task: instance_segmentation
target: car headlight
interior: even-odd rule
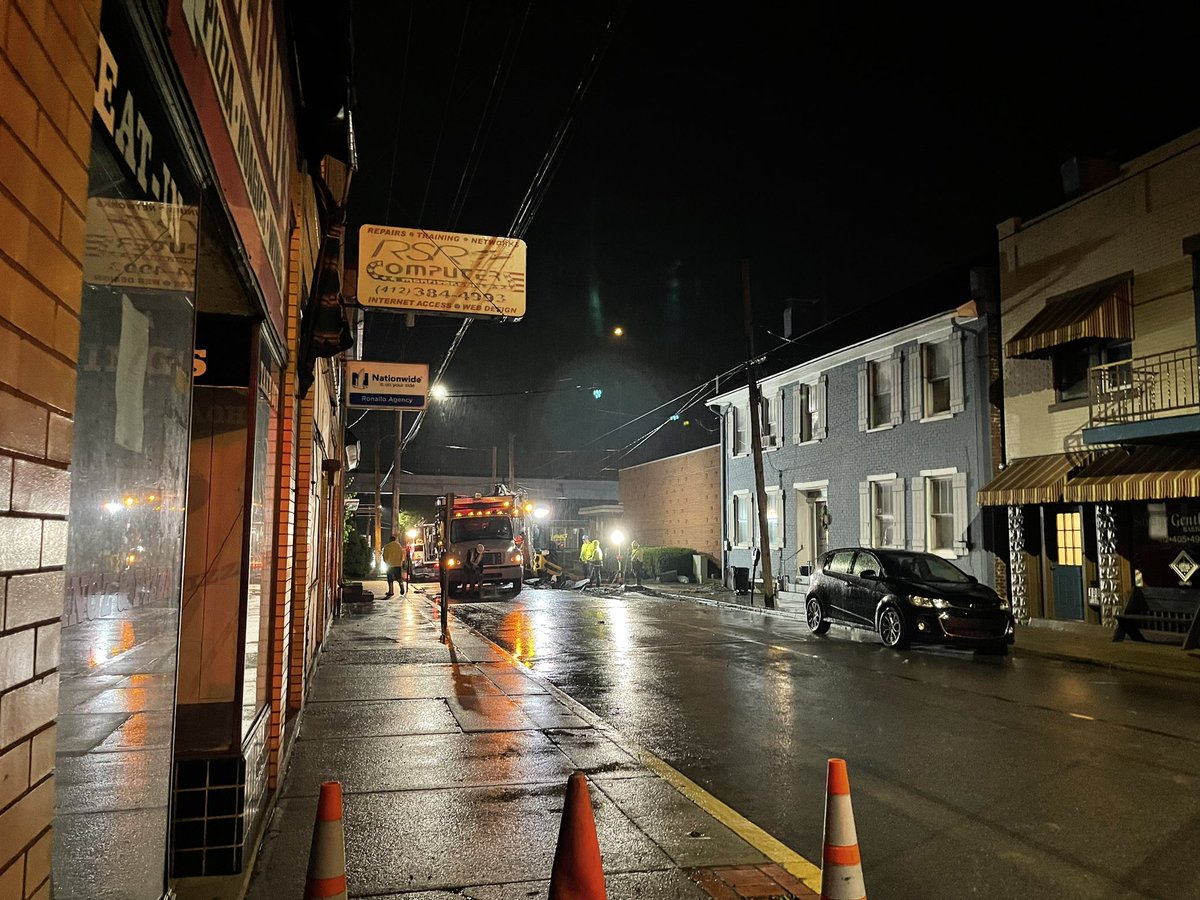
[[[999,610],[1006,611],[1010,609],[1010,603],[1008,599],[1004,598],[999,598]]]
[[[949,602],[942,598],[934,598],[915,595],[909,596],[909,601],[912,605],[923,608],[932,608],[943,609],[949,606]]]

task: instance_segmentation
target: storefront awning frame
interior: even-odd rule
[[[980,506],[1010,506],[1031,505],[1061,502],[1069,474],[1076,467],[1076,461],[1068,454],[1055,454],[1018,459],[1012,462],[976,494]]]
[[[1126,274],[1054,297],[1005,344],[1005,355],[1010,358],[1043,356],[1056,347],[1078,340],[1130,340],[1133,335],[1133,320],[1131,300],[1131,277]]]
[[[1068,502],[1101,503],[1131,501],[1152,501],[1200,497],[1200,448],[1191,447],[1146,445],[1134,448],[1110,450],[1082,469],[1068,480],[1064,496]]]

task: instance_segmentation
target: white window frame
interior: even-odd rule
[[[771,518],[772,508],[775,512],[776,532],[774,537],[768,536],[769,549],[781,549],[784,545],[784,530],[785,526],[784,513],[784,495],[782,489],[778,487],[767,487],[765,491],[766,495],[766,515],[768,531],[771,527]]]
[[[948,418],[953,416],[951,396],[951,383],[954,376],[952,345],[950,339],[939,341],[933,341],[920,344],[918,348],[920,354],[921,378],[922,422],[940,418]],[[940,351],[944,352],[945,357],[946,371],[944,377],[946,389],[945,409],[933,411],[933,393],[934,381],[929,363],[931,355]]]
[[[921,339],[909,357],[908,387],[910,420],[924,423],[940,421],[951,418],[965,409],[965,389],[966,369],[964,365],[963,336],[950,328],[940,333]],[[948,382],[949,394],[948,409],[930,414],[930,382],[927,376],[927,349],[945,346],[948,357]]]
[[[760,437],[763,450],[768,451],[778,449],[782,444],[780,437],[783,425],[782,418],[782,389],[777,389],[769,395],[764,393],[760,397]]]
[[[828,384],[826,375],[822,374],[815,379],[800,382],[795,385],[793,391],[793,427],[792,441],[796,446],[820,442],[827,437],[827,394]],[[806,423],[808,427],[808,437],[804,432]]]
[[[922,470],[912,483],[913,526],[912,549],[936,554],[947,559],[956,559],[968,555],[969,505],[966,474],[953,467]],[[930,483],[934,480],[949,483],[951,512],[953,519],[952,532],[954,536],[950,547],[932,547],[931,537],[935,532],[930,501]]]
[[[906,527],[905,480],[894,473],[868,476],[867,480],[860,483],[860,545],[876,549],[906,549]],[[891,542],[885,543],[880,539],[879,510],[881,505],[877,501],[886,490],[891,502]]]
[[[732,491],[730,503],[730,539],[733,546],[738,548],[747,549],[752,546],[754,531],[754,512],[750,490]],[[738,521],[739,508],[743,505],[747,511],[747,526],[745,535],[739,534]]]
[[[894,347],[888,351],[870,356],[859,365],[859,431],[865,433],[879,432],[895,427],[903,421],[903,371],[902,356],[898,347]],[[877,421],[877,408],[875,386],[877,379],[876,372],[887,367],[891,382],[889,418],[885,421]]]
[[[734,403],[730,408],[730,448],[732,457],[737,458],[746,456],[751,453],[751,439],[748,415],[748,407],[744,407]],[[739,434],[741,438],[741,449],[739,449]]]

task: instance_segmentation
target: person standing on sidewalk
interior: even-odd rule
[[[583,534],[579,557],[583,574],[590,579],[591,567],[591,561],[593,552],[593,546],[588,536]]]
[[[393,596],[395,582],[399,580],[401,584],[401,594],[404,592],[401,568],[405,558],[405,550],[398,540],[397,536],[393,534],[383,548],[382,555],[383,561],[386,567],[386,574],[388,585],[388,590],[384,597],[389,598]]]
[[[594,540],[591,545],[592,551],[590,562],[589,583],[593,586],[602,586],[603,551],[598,540]]]
[[[636,581],[636,587],[642,587],[642,581],[645,572],[644,561],[644,551],[638,541],[632,540],[630,546],[631,547],[630,558],[631,565]]]

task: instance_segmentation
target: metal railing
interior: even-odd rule
[[[1200,412],[1200,390],[1198,386],[1197,348],[1191,347],[1092,367],[1089,372],[1090,427],[1120,424]]]

